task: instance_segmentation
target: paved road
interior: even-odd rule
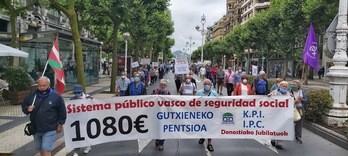
[[[177,139],[170,139],[165,141],[165,147],[164,151],[159,151],[156,149],[153,140],[139,155],[137,141],[126,141],[107,143],[93,146],[91,152],[86,155],[95,156],[131,156],[135,155],[150,156],[213,156],[229,156],[233,155],[240,156],[260,156],[258,155],[267,156],[277,155],[288,156],[348,156],[348,151],[324,139],[305,129],[303,131],[303,144],[297,144],[296,142],[288,141],[284,141],[284,150],[277,150],[272,147],[269,147],[255,140],[235,139],[217,139],[213,140],[215,151],[211,152],[206,151],[206,144],[202,145],[198,144],[198,139],[185,139],[181,140]],[[174,82],[174,74],[170,73],[164,76],[169,80],[168,87],[172,94],[176,94],[176,88]],[[197,80],[198,88],[202,88],[202,81],[196,76],[193,77]],[[157,81],[157,83],[149,87],[148,91],[151,91],[159,86]],[[226,96],[226,91],[224,88],[223,92]],[[82,156],[82,149],[80,153]]]

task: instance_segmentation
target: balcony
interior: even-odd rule
[[[249,4],[250,3],[252,3],[252,0],[247,0],[241,5],[241,9],[242,8]]]
[[[269,7],[271,3],[269,2],[265,2],[261,3],[256,3],[254,7],[256,8],[254,9],[259,9],[268,8]]]

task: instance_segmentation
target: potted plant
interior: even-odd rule
[[[24,98],[30,93],[31,89],[31,80],[28,74],[24,68],[20,67],[7,67],[7,69],[5,69],[5,75],[6,79],[9,84],[9,90],[3,93],[5,94],[4,97],[10,100],[11,104],[16,105],[17,105],[23,102]]]

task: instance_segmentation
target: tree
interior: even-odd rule
[[[5,9],[5,13],[8,14],[9,14],[10,18],[11,38],[11,47],[16,48],[18,47],[18,42],[16,24],[17,19],[16,21],[17,16],[18,16],[25,13],[25,11],[33,6],[36,2],[37,4],[37,0],[30,0],[28,4],[24,5],[21,3],[16,1],[10,0],[1,0],[0,3],[0,9]],[[10,60],[10,65],[13,65],[14,63],[14,59],[12,56]]]
[[[85,93],[86,89],[84,75],[84,70],[82,50],[82,46],[80,38],[80,34],[78,22],[78,18],[77,14],[75,10],[75,5],[77,1],[78,0],[49,0],[50,4],[56,9],[62,12],[68,17],[70,26],[71,28],[73,40],[75,48],[76,60],[77,64],[76,69],[77,67],[77,83],[83,86],[83,90]]]

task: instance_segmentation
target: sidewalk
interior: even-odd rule
[[[29,116],[27,116],[22,112],[20,104],[16,106],[10,104],[6,101],[6,105],[0,105],[0,136],[1,140],[0,144],[0,156],[5,155],[14,155],[19,156],[21,155],[26,156],[30,155],[34,155],[38,152],[34,149],[33,136],[25,136],[23,131],[26,124],[29,120]],[[99,83],[86,87],[87,93],[92,95],[96,98],[104,98],[113,96],[113,94],[97,94],[103,91],[109,91],[110,81],[111,80],[108,76],[104,75],[100,75]],[[65,146],[64,141],[61,134],[59,134],[57,140],[55,147],[55,151],[58,151]],[[62,97],[66,100],[70,100],[68,99],[74,95],[71,91],[63,94]]]
[[[21,156],[38,155],[36,150],[34,148],[33,137],[25,136],[23,130],[25,125],[29,120],[28,116],[25,116],[22,112],[20,106],[15,106],[8,104],[4,106],[0,106],[0,136],[1,140],[0,144],[0,156],[8,154],[12,155]],[[100,75],[99,83],[86,88],[88,94],[93,95],[94,98],[108,98],[114,96],[113,94],[108,94],[102,91],[109,91],[110,81],[111,80],[108,76]],[[307,90],[312,90],[329,89],[329,83],[322,80],[317,79],[313,80],[309,80],[307,85],[303,85],[303,88]],[[64,155],[71,151],[66,151],[64,147],[64,139],[61,133],[56,142],[54,151],[54,155]],[[67,92],[62,95],[65,100],[69,100],[70,97],[73,96],[72,92]],[[202,83],[201,79],[195,75],[194,77],[197,81],[197,83]],[[226,90],[227,89],[223,88],[224,95],[226,95]],[[287,79],[288,83],[292,81],[292,79]],[[328,136],[323,136],[317,133],[317,134],[325,138]],[[271,77],[270,81],[275,81]]]

